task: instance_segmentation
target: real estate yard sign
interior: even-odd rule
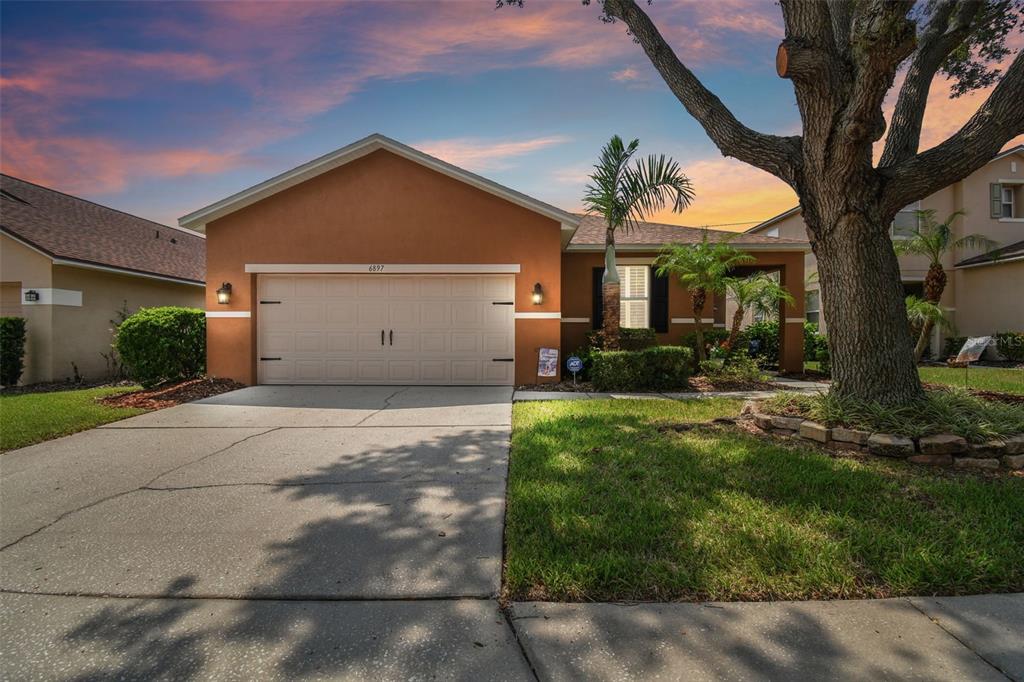
[[[986,336],[982,337],[969,337],[966,341],[956,357],[956,363],[964,363],[965,371],[965,379],[964,388],[968,388],[968,376],[970,363],[979,360],[986,349],[992,342],[992,336]]]
[[[539,348],[538,376],[543,377],[554,377],[557,375],[558,361],[558,350],[551,348]]]
[[[991,344],[992,336],[984,336],[982,337],[969,337],[960,350],[956,358],[956,363],[967,363],[979,360],[987,347]]]

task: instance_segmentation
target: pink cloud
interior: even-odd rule
[[[472,138],[458,138],[416,142],[413,146],[426,153],[468,170],[477,171],[493,170],[507,168],[515,158],[533,153],[568,141],[567,137],[554,135],[523,140],[484,140]]]

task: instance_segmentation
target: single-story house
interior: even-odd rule
[[[395,141],[375,134],[182,217],[178,224],[207,234],[208,371],[243,383],[486,384],[508,385],[557,380],[538,374],[540,349],[559,350],[558,373],[566,356],[584,343],[586,333],[600,324],[599,273],[602,266],[603,234],[600,221],[561,210]],[[689,296],[678,282],[654,277],[650,264],[665,243],[699,240],[700,229],[648,223],[619,237],[619,263],[624,270],[623,325],[655,328],[661,343],[676,343],[694,327]],[[778,271],[798,302],[783,311],[782,368],[801,370],[805,241],[740,234],[733,243],[755,255],[757,267]],[[725,325],[722,302],[709,301],[701,316],[710,324]]]
[[[131,312],[141,307],[176,305],[203,308],[206,239],[200,233],[159,224],[7,175],[0,176],[0,315],[25,317],[27,331],[25,365],[21,383],[56,381],[79,376],[90,380],[108,376],[113,322],[124,308]]]

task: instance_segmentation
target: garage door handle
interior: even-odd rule
[[[492,361],[499,362],[513,362],[515,358],[493,358]]]
[[[260,357],[261,362],[262,361],[279,361],[283,358],[279,357]]]
[[[383,329],[381,331],[381,345],[384,346],[385,337],[385,333]]]
[[[393,330],[389,330],[389,345],[393,345]]]

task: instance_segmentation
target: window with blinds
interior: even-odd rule
[[[620,282],[620,326],[626,328],[645,328],[650,326],[650,267],[641,265],[617,266]]]

